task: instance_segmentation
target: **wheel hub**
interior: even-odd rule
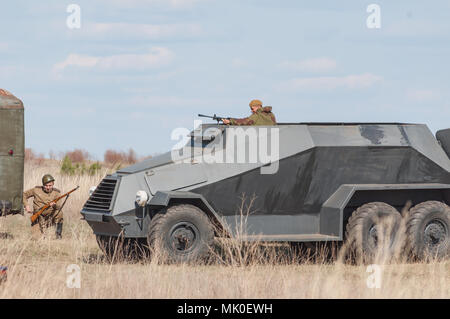
[[[379,244],[380,245],[388,245],[388,247],[392,247],[394,243],[394,236],[391,235],[391,229],[390,229],[388,220],[387,220],[382,223],[372,225],[369,230],[368,238],[368,242],[372,250],[373,249],[378,249]]]
[[[432,249],[436,249],[440,244],[444,242],[445,239],[447,234],[447,230],[443,223],[438,220],[434,220],[427,224],[425,228],[424,235],[424,239],[427,246]]]
[[[196,241],[199,237],[199,233],[196,227],[192,223],[186,222],[182,222],[177,224],[171,229],[170,234],[170,242],[172,247],[178,252],[187,252],[191,250],[196,245]]]
[[[378,235],[377,226],[375,225],[371,227],[369,231],[369,243],[372,248],[376,248],[378,244]]]

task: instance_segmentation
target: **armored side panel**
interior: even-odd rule
[[[196,188],[188,188],[190,192],[201,194],[219,214],[225,218],[232,230],[241,228],[242,218],[236,218],[240,211],[245,214],[245,228],[248,234],[263,234],[263,239],[296,240],[321,240],[321,236],[334,236],[342,239],[342,209],[334,214],[321,214],[324,203],[344,184],[372,184],[376,185],[397,184],[407,185],[424,183],[431,184],[450,184],[450,161],[429,130],[425,125],[411,124],[365,124],[309,123],[305,125],[279,125],[280,149],[280,158],[278,170],[275,174],[261,174],[260,167],[250,165],[245,169],[236,164],[207,165],[205,169],[209,182]],[[409,199],[414,202],[415,198],[407,198],[410,192],[399,198],[395,205],[400,209]],[[335,226],[331,232],[330,222]],[[323,218],[327,218],[328,222],[324,222]]]
[[[24,110],[22,102],[10,93],[5,90],[0,89],[0,210],[4,213],[20,213],[22,210],[22,205],[24,158]]]
[[[450,159],[450,129],[444,129],[446,130],[441,130],[436,133],[436,137],[437,139],[440,143],[443,149],[449,157]]]

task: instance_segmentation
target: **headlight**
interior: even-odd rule
[[[89,196],[91,196],[94,192],[96,190],[96,186],[92,186],[91,188],[90,186],[89,192]]]
[[[142,207],[146,204],[148,200],[148,196],[147,192],[141,190],[136,193],[136,200],[135,200],[138,205]]]

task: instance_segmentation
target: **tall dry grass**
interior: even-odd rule
[[[107,172],[103,172],[97,176],[62,176],[56,163],[46,166],[27,166],[25,172],[25,188],[39,185],[42,175],[50,172],[56,179],[56,186],[64,191],[80,184],[80,189],[68,201],[64,211],[65,221],[62,241],[46,237],[34,242],[30,235],[29,216],[9,216],[0,220],[0,231],[9,235],[7,239],[0,239],[0,265],[8,266],[8,280],[0,286],[0,298],[213,298],[404,298],[450,298],[450,261],[429,261],[425,263],[411,263],[401,262],[381,265],[381,288],[369,288],[367,284],[371,277],[366,265],[352,265],[329,259],[326,248],[310,258],[299,258],[287,244],[263,244],[258,242],[248,243],[230,239],[220,239],[211,253],[211,259],[205,264],[170,265],[159,263],[158,258],[135,261],[118,261],[111,263],[103,256],[87,223],[79,219],[79,212],[88,196],[88,190],[91,185],[96,185]],[[72,264],[78,265],[81,270],[81,288],[68,288],[66,282],[68,278],[67,267]]]

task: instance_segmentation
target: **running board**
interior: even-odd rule
[[[337,236],[333,236],[318,234],[294,234],[272,235],[264,235],[248,235],[236,236],[236,239],[244,241],[278,241],[301,242],[305,242],[326,241],[340,241],[341,239]]]

